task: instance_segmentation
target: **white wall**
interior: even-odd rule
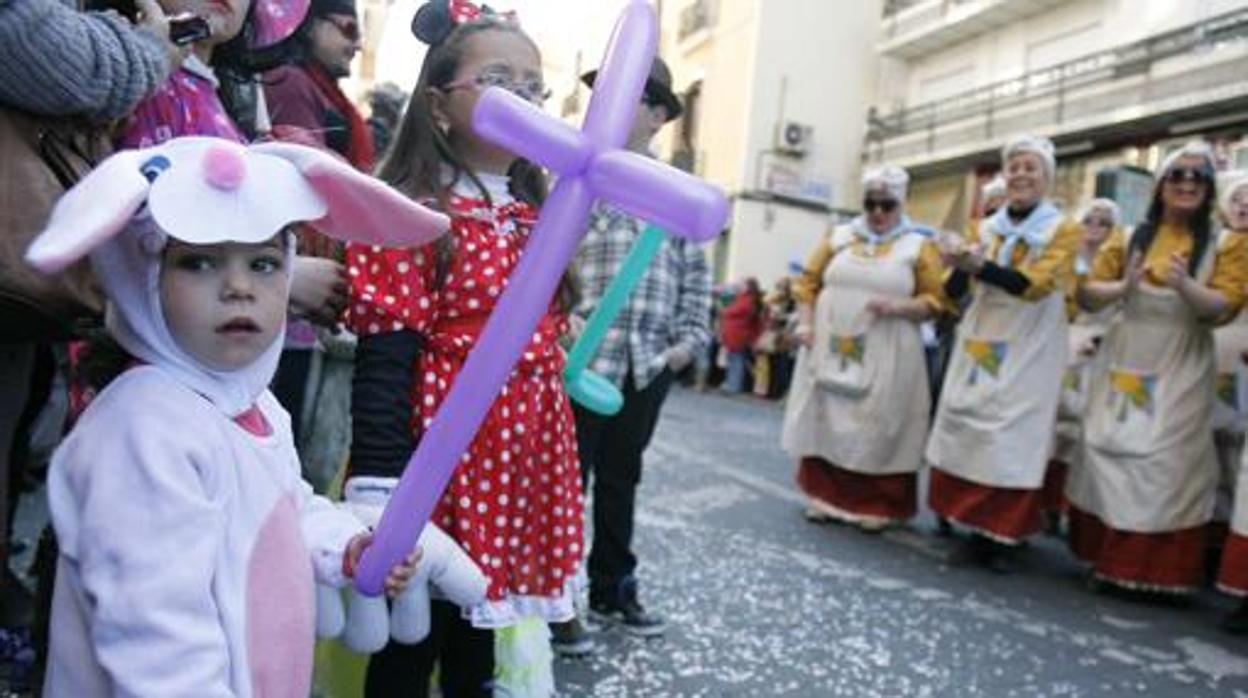
[[[767,289],[781,276],[790,275],[789,266],[791,262],[804,263],[808,255],[830,224],[828,215],[797,208],[754,201],[736,200],[731,221],[731,235],[725,281],[734,282],[753,276]]]
[[[773,147],[777,122],[782,117],[814,126],[813,151],[805,158],[812,173],[832,176],[835,206],[848,207],[858,198],[857,185],[866,114],[878,72],[875,46],[879,34],[882,0],[853,0],[848,2],[821,0],[767,0],[767,11],[759,15],[759,37],[751,79],[752,93],[742,166],[745,182],[752,186],[756,180],[758,153]]]

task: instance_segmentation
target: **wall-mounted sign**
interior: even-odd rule
[[[833,178],[819,173],[811,173],[803,162],[766,153],[760,162],[761,167],[759,185],[763,191],[774,196],[828,206],[832,205],[834,190]]]

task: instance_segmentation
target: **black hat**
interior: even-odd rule
[[[356,5],[355,0],[312,0],[309,4],[308,16],[313,17],[322,17],[330,14],[357,15]]]
[[[656,56],[652,64],[645,86],[644,92],[647,103],[664,106],[667,110],[667,122],[676,119],[683,113],[683,108],[679,99],[671,90],[672,79],[670,71],[664,61]],[[598,71],[594,70],[583,75],[581,79],[588,86],[592,88]]]

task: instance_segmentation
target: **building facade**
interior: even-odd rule
[[[889,0],[881,17],[878,88],[867,118],[864,162],[891,162],[909,168],[913,177],[911,211],[916,217],[954,230],[964,227],[976,204],[979,183],[997,169],[999,146],[1013,134],[1034,133],[1054,139],[1060,166],[1055,197],[1072,209],[1096,194],[1114,195],[1126,207],[1129,220],[1142,216],[1151,183],[1148,174],[1170,150],[1195,137],[1213,142],[1225,167],[1248,166],[1248,1],[1239,0]]]
[[[675,89],[686,105],[686,114],[661,133],[656,155],[725,188],[733,202],[728,230],[711,249],[717,281],[731,282],[754,276],[766,285],[791,272],[828,228],[830,218],[858,207],[858,185],[866,110],[875,89],[876,36],[881,27],[882,0],[827,1],[821,0],[663,0],[657,4],[661,20],[660,52],[672,69]],[[547,58],[576,68],[564,78],[555,78],[555,107],[567,118],[578,122],[590,94],[570,76],[597,65],[620,2],[583,3],[584,40],[568,56]]]

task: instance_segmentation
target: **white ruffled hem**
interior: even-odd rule
[[[909,518],[898,518],[854,513],[813,497],[808,497],[808,506],[817,511],[840,522],[858,526],[883,528],[903,524],[907,522]]]
[[[564,622],[570,620],[576,616],[575,598],[586,588],[587,579],[583,569],[567,580],[560,594],[556,597],[528,595],[511,595],[501,600],[493,601],[487,600],[464,610],[463,615],[474,627],[495,629],[514,625],[519,621],[526,618],[538,618],[548,622]]]
[[[948,517],[947,520],[952,522],[965,529],[999,544],[1015,548],[1020,547],[1023,543],[1025,539],[1013,539],[983,528],[968,524],[956,518]]]
[[[1220,582],[1216,584],[1216,588],[1221,592],[1227,595],[1243,599],[1248,597],[1248,590],[1243,589],[1226,585]]]
[[[1098,580],[1131,591],[1180,596],[1189,595],[1198,590],[1196,586],[1179,586],[1154,584],[1121,579],[1106,575],[1095,571],[1092,575]]]

